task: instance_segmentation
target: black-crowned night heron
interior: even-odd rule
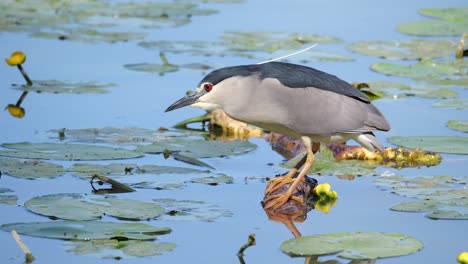
[[[342,143],[352,139],[369,150],[383,150],[382,146],[371,131],[375,130],[388,131],[390,126],[386,119],[364,94],[348,83],[330,74],[308,67],[294,64],[278,62],[269,62],[261,64],[236,66],[223,68],[213,71],[204,77],[200,82],[194,93],[185,96],[167,108],[166,112],[189,105],[207,110],[223,109],[225,113],[234,119],[248,123],[270,131],[297,138],[301,138],[307,150],[307,154],[286,176],[272,178],[267,187],[266,194],[270,193],[292,182],[287,192],[276,195],[271,195],[266,202],[268,207],[278,208],[287,202],[290,198],[297,200],[292,195],[314,162],[314,154],[319,150],[320,144]],[[298,176],[293,181],[293,178],[301,167],[303,167]]]

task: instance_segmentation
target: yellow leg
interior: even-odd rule
[[[292,197],[297,188],[301,182],[304,178],[307,172],[309,171],[313,164],[315,159],[314,154],[319,149],[320,145],[319,143],[314,143],[313,146],[310,138],[305,136],[301,137],[305,145],[307,152],[304,163],[303,162],[303,167],[299,174],[285,193],[276,194],[271,196],[264,200],[265,209],[274,208],[279,208],[286,203],[289,199],[298,197]],[[280,188],[286,184],[290,183],[292,176],[296,173],[300,166],[304,159],[303,159],[284,177],[282,182],[276,183],[274,187],[271,187],[271,189],[276,190]],[[293,200],[297,200],[303,200],[298,198]],[[279,188],[276,187],[281,184]]]

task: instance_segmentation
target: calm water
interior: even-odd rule
[[[58,128],[140,127],[151,129],[170,126],[186,118],[201,114],[201,110],[188,108],[164,114],[166,107],[196,85],[205,73],[197,70],[183,70],[161,76],[124,70],[124,63],[159,62],[158,52],[142,49],[134,42],[111,44],[87,44],[31,38],[22,33],[1,33],[0,38],[2,57],[8,57],[14,50],[23,50],[28,57],[25,67],[32,79],[112,82],[118,84],[110,93],[99,95],[29,94],[23,104],[26,110],[25,119],[11,118],[6,111],[0,111],[0,143],[13,142],[52,142],[47,131]],[[183,263],[195,260],[199,263],[239,263],[235,254],[250,233],[256,233],[257,245],[246,251],[245,262],[250,263],[304,263],[303,258],[291,258],[279,251],[279,244],[293,236],[283,225],[268,220],[259,203],[263,196],[265,184],[259,180],[245,181],[247,176],[262,177],[271,176],[286,171],[279,165],[284,161],[263,139],[251,139],[259,148],[253,152],[240,156],[205,160],[222,172],[235,178],[235,184],[215,186],[192,184],[180,190],[160,191],[141,189],[137,192],[119,196],[148,201],[154,198],[172,198],[201,200],[216,204],[233,212],[234,216],[211,223],[197,222],[166,222],[154,220],[148,223],[158,226],[169,226],[174,230],[171,234],[160,237],[159,241],[175,242],[178,246],[174,251],[160,256],[144,258],[123,258],[120,263]],[[302,32],[337,36],[346,42],[336,45],[321,45],[320,49],[346,53],[345,46],[358,40],[403,40],[412,38],[399,33],[395,29],[397,24],[421,19],[416,10],[425,7],[454,7],[466,5],[466,1],[296,1],[248,1],[238,4],[211,5],[221,11],[214,15],[193,18],[192,23],[178,28],[152,30],[146,40],[216,40],[225,31],[232,30]],[[408,200],[378,189],[372,182],[372,177],[361,177],[351,181],[330,177],[318,177],[319,182],[329,182],[340,195],[338,203],[329,214],[311,211],[306,222],[296,225],[303,235],[340,232],[365,231],[400,232],[422,240],[426,247],[420,252],[404,257],[379,260],[376,263],[454,263],[459,252],[468,250],[468,221],[436,221],[425,218],[423,214],[399,213],[388,210],[392,205]],[[431,108],[433,100],[412,98],[398,101],[383,99],[375,103],[387,117],[392,126],[391,132],[378,134],[379,139],[387,146],[386,138],[391,136],[430,135],[464,135],[446,128],[447,119],[466,120],[466,111]],[[18,205],[37,195],[67,192],[90,193],[89,182],[67,175],[51,180],[23,180],[3,175],[0,181],[0,187],[14,189],[19,198]],[[63,241],[22,236],[37,260],[33,263],[103,263],[115,261],[67,253],[63,247]],[[356,62],[338,63],[333,62],[313,63],[309,65],[334,74],[348,81],[379,80],[399,80],[409,83],[408,79],[383,76],[369,70],[369,65],[379,59],[347,53],[355,57]],[[467,176],[467,156],[444,155],[441,166],[428,168],[395,170],[378,167],[379,172],[389,171],[397,174],[414,176],[435,175]],[[0,63],[0,79],[3,86],[0,107],[15,102],[21,93],[10,88],[10,84],[24,82],[16,70]],[[257,62],[242,58],[197,58],[185,55],[169,54],[169,60],[175,64],[201,62],[216,67]],[[44,217],[30,213],[21,206],[0,205],[0,223],[35,221],[45,221]],[[22,253],[7,232],[0,232],[0,263],[22,263]],[[124,161],[129,163],[185,166],[179,162],[152,155],[141,159]],[[460,98],[467,98],[467,89],[459,89]],[[70,162],[57,162],[70,167]],[[341,258],[341,264],[350,262]],[[109,222],[115,219],[105,217]]]

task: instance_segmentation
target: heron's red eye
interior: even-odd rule
[[[203,86],[203,87],[206,92],[210,92],[212,90],[213,86],[211,83],[205,83]]]

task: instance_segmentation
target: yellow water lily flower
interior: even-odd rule
[[[25,116],[25,112],[24,108],[11,104],[10,104],[4,109],[7,109],[12,116],[18,118],[23,118]]]
[[[326,202],[320,201],[316,203],[315,204],[315,210],[325,213],[329,213],[330,211],[330,204]]]
[[[460,253],[457,259],[459,263],[464,264],[468,264],[468,252],[463,252],[461,253]]]
[[[15,66],[20,65],[24,63],[26,59],[26,57],[24,53],[20,51],[16,51],[12,53],[9,59],[5,59],[6,63],[11,66]]]
[[[324,183],[316,186],[314,190],[317,195],[322,197],[323,196],[327,196],[330,191],[331,187],[329,183]]]

